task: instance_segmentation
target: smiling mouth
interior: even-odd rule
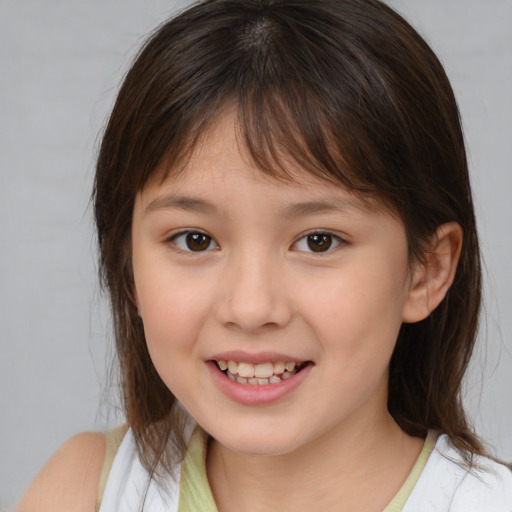
[[[216,360],[217,367],[232,381],[255,386],[259,386],[277,384],[288,379],[303,369],[307,364],[307,362],[299,363],[294,361],[286,362],[267,362],[258,364],[254,364],[246,362]]]

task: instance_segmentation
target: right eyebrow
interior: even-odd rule
[[[160,210],[175,209],[191,212],[211,214],[216,210],[215,206],[211,203],[202,199],[196,197],[168,195],[168,196],[159,197],[150,202],[144,209],[144,217],[149,213]]]

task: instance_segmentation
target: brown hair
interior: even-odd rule
[[[132,296],[132,283],[130,227],[135,196],[162,161],[172,173],[227,106],[236,107],[242,139],[261,170],[280,178],[286,177],[286,159],[291,159],[314,174],[380,200],[400,217],[406,230],[412,260],[424,256],[425,242],[442,222],[456,221],[463,227],[464,241],[454,284],[439,307],[424,321],[402,326],[391,362],[388,409],[402,429],[412,436],[424,436],[430,428],[448,433],[455,445],[470,454],[481,453],[483,448],[468,423],[461,400],[461,383],[475,343],[481,295],[481,272],[479,251],[463,136],[454,94],[441,64],[419,34],[393,10],[377,0],[204,0],[159,27],[144,46],[126,76],[104,134],[98,159],[93,197],[100,253],[101,277],[110,294],[125,410],[144,465],[154,469],[159,459],[168,470],[174,458],[165,448],[171,440],[180,446],[182,419],[174,397],[157,374],[146,348],[143,327]]]

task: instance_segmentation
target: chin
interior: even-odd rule
[[[273,443],[266,440],[257,441],[253,440],[251,443],[232,443],[234,442],[223,443],[219,441],[225,448],[237,454],[249,457],[268,457],[285,455],[294,451],[294,447],[285,445],[281,443]]]
[[[298,448],[300,442],[295,435],[282,429],[278,430],[269,426],[262,426],[250,428],[245,430],[237,429],[230,431],[226,429],[218,435],[211,434],[215,440],[227,449],[238,454],[248,456],[260,456],[264,457],[284,455],[292,452]]]

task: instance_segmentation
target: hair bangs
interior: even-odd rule
[[[162,170],[162,179],[183,171],[194,151],[215,128],[218,119],[230,111],[234,111],[240,143],[258,169],[276,179],[290,181],[297,179],[295,170],[300,169],[331,183],[344,186],[366,198],[378,198],[393,206],[386,192],[387,184],[381,183],[386,176],[385,165],[379,156],[379,139],[369,132],[367,120],[361,116],[360,107],[363,96],[371,97],[374,91],[361,91],[366,78],[353,76],[353,65],[348,62],[334,73],[330,67],[335,60],[326,57],[325,47],[319,46],[318,52],[312,51],[312,44],[299,33],[292,34],[275,11],[249,20],[235,31],[230,26],[228,54],[215,47],[216,60],[208,62],[207,69],[181,69],[176,67],[181,61],[173,60],[173,79],[155,85],[163,98],[162,89],[169,88],[168,98],[179,104],[160,109],[162,120],[153,137],[163,138],[158,151],[151,153],[151,161],[142,166],[146,171],[140,176],[139,189],[157,168]],[[187,87],[182,96],[176,94],[177,76]],[[159,164],[155,165],[155,153],[160,155]],[[202,43],[207,51],[208,37]],[[160,128],[169,125],[167,131]]]

